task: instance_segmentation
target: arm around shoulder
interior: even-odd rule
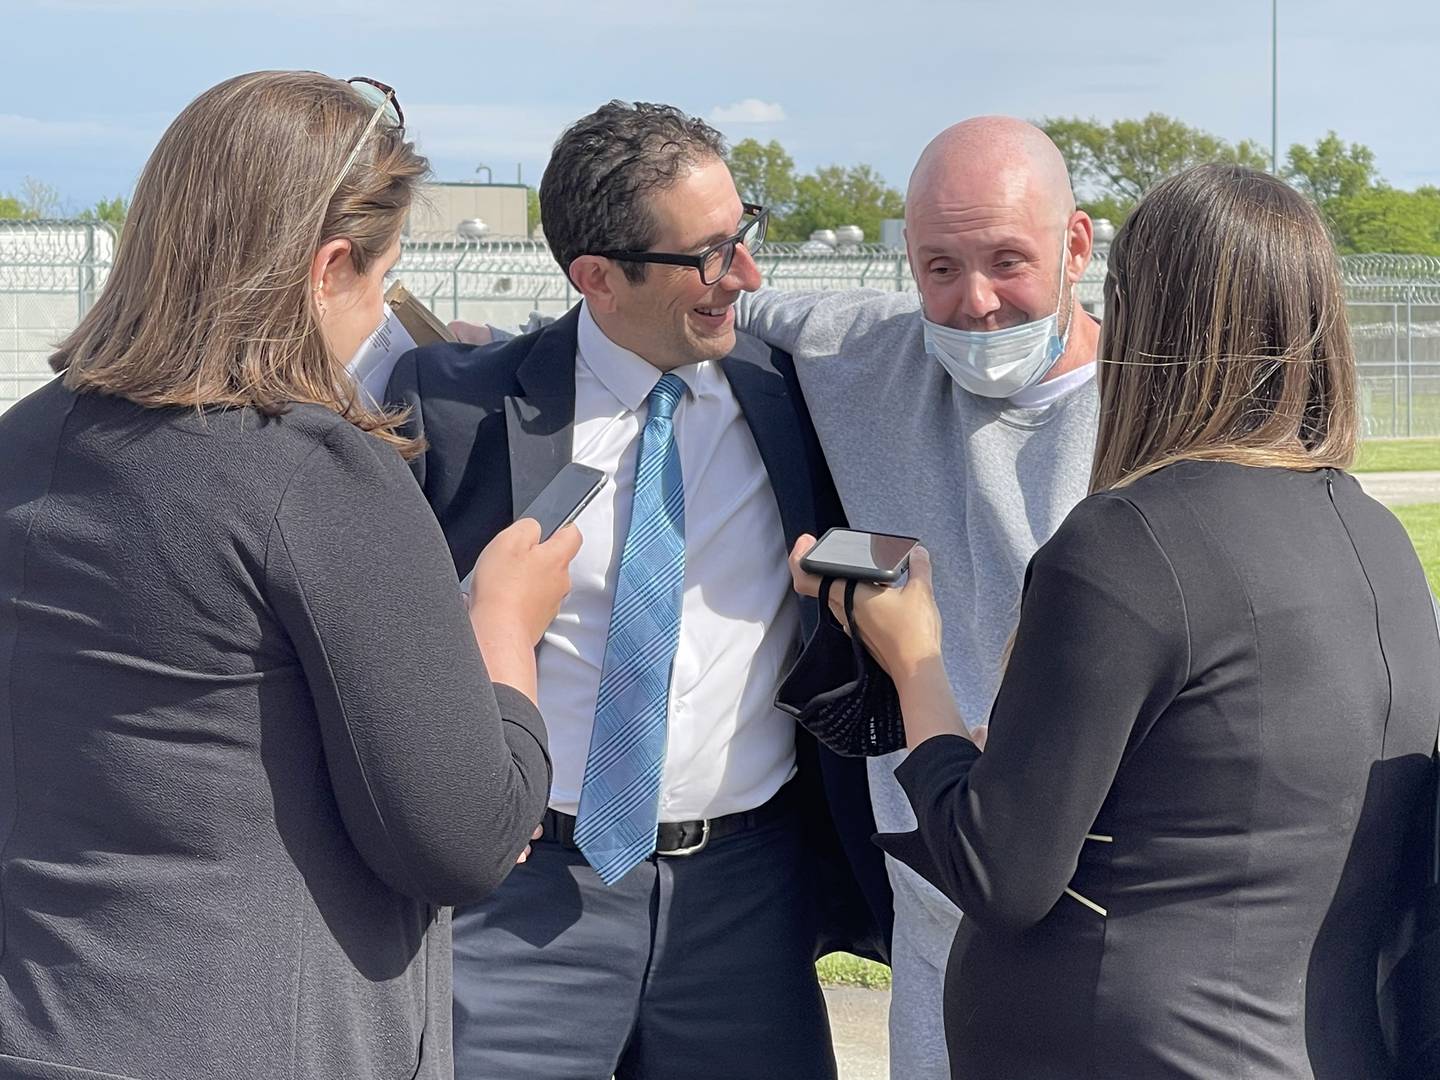
[[[818,291],[787,292],[766,286],[754,292],[742,293],[736,303],[736,329],[760,339],[769,346],[793,353],[814,307],[826,294]]]

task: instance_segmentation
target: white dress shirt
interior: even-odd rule
[[[750,429],[718,363],[708,361],[675,370],[688,387],[673,416],[685,499],[685,576],[678,644],[670,685],[667,744],[658,818],[661,822],[709,818],[756,808],[773,795],[794,772],[794,721],[773,707],[773,695],[797,641],[798,607],[792,591],[777,503]],[[539,707],[547,725],[554,772],[550,807],[576,814],[591,736],[617,574],[631,514],[637,457],[648,396],[662,373],[639,356],[609,341],[583,303],[579,315],[573,460],[606,472],[606,485],[577,518],[584,542],[571,567],[572,590],[538,648]]]

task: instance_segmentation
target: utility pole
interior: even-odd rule
[[[1278,162],[1278,0],[1272,0],[1272,174],[1279,175]]]

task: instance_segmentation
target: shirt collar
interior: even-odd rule
[[[1025,409],[1043,407],[1052,403],[1095,377],[1098,363],[1092,361],[1080,367],[1054,378],[1023,389],[1009,396],[1007,403],[1012,407]]]
[[[612,395],[631,412],[638,412],[663,373],[637,354],[616,344],[607,337],[595,321],[586,304],[582,299],[577,332],[577,346],[580,360]],[[672,369],[685,384],[690,398],[715,392],[714,380],[720,376],[716,365],[709,360]]]

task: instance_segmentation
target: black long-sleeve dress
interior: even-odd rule
[[[503,878],[543,813],[550,779],[544,725],[526,697],[486,677],[439,528],[399,454],[325,409],[305,405],[270,420],[251,410],[144,409],[117,397],[73,394],[52,382],[0,417],[0,1069],[5,1077],[209,1078],[448,1077],[451,1071],[449,904],[478,900]]]
[[[1030,564],[1013,655],[993,709],[986,752],[953,735],[923,742],[896,771],[917,813],[919,831],[880,842],[944,890],[966,913],[949,957],[944,1005],[953,1075],[964,1080],[1368,1080],[1386,1075],[1375,1002],[1377,949],[1392,906],[1405,829],[1417,811],[1440,721],[1440,648],[1424,575],[1402,526],[1346,475],[1187,461],[1081,502]]]

